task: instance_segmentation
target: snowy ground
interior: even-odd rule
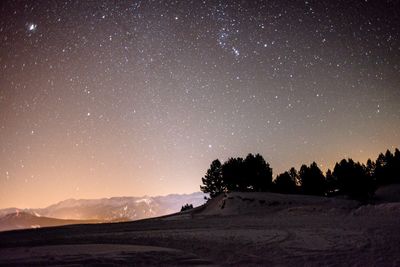
[[[305,196],[272,194],[266,193],[233,193],[216,199],[202,207],[181,214],[146,220],[126,223],[95,225],[78,225],[52,228],[0,233],[0,264],[27,265],[53,264],[57,265],[92,264],[134,265],[145,266],[151,265],[174,266],[209,266],[213,265],[232,266],[321,266],[400,266],[400,203],[382,201],[376,205],[361,205],[357,202],[343,199],[333,199]]]

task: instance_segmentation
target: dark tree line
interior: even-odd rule
[[[395,183],[400,183],[400,151],[396,148],[393,154],[388,149],[385,154],[381,153],[375,161],[368,159],[366,165],[356,162],[351,159],[344,159],[334,165],[333,173],[330,169],[324,174],[315,162],[309,165],[302,165],[299,171],[294,168],[280,174],[273,180],[272,169],[260,154],[250,154],[245,158],[230,158],[222,164],[218,159],[213,161],[202,180],[203,185],[200,186],[201,191],[210,194],[210,198],[213,198],[221,193],[234,191],[273,192],[289,194],[301,194],[327,196],[338,195],[346,195],[352,198],[364,200],[372,197],[377,187],[383,185]]]
[[[184,211],[190,210],[193,209],[193,204],[186,204],[181,207],[181,212]]]
[[[199,187],[204,193],[209,193],[211,198],[212,198],[223,192],[232,191],[267,191],[270,189],[272,182],[272,170],[267,162],[266,163],[262,156],[258,154],[254,155],[250,154],[244,159],[239,157],[237,158],[230,158],[223,164],[217,159],[212,162],[206,174],[202,179],[203,185]]]

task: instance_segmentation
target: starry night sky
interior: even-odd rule
[[[3,0],[0,5],[0,207],[41,207],[68,198],[94,198],[116,196],[157,195],[198,191],[201,179],[212,160],[261,153],[271,164],[275,175],[293,166],[297,168],[314,160],[325,170],[344,157],[364,162],[370,157],[375,159],[378,153],[400,145],[400,4],[398,0],[375,1],[281,1],[189,1],[138,0],[124,1],[22,1]]]

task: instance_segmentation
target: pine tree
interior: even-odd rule
[[[278,175],[274,181],[275,191],[278,193],[290,194],[296,192],[296,182],[294,177],[288,172],[284,172],[284,173]]]
[[[211,163],[210,167],[207,171],[205,176],[202,179],[202,183],[204,184],[200,186],[201,191],[205,193],[209,193],[211,199],[215,197],[219,194],[225,191],[226,187],[224,184],[222,177],[222,166],[221,162],[217,159]]]
[[[299,172],[301,188],[303,193],[305,194],[314,195],[324,195],[326,190],[326,181],[324,176],[322,172],[314,161],[309,167],[305,165],[302,165]]]
[[[337,193],[338,189],[338,185],[337,178],[333,175],[331,170],[329,169],[328,169],[325,176],[326,178],[326,187],[328,195],[334,195]]]
[[[340,163],[336,163],[333,174],[337,179],[338,187],[340,193],[347,195],[353,198],[360,199],[367,199],[372,196],[375,189],[374,182],[372,176],[368,172],[366,167],[358,162],[356,163],[351,159],[346,160],[344,158]]]
[[[244,161],[244,174],[246,178],[246,186],[247,190],[252,191],[264,192],[269,190],[271,188],[272,180],[272,170],[269,165],[260,154],[252,155],[254,154],[248,154]]]

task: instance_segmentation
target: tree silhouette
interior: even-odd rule
[[[388,149],[385,154],[379,154],[375,164],[375,176],[376,180],[379,185],[383,185],[395,183],[400,183],[400,152],[396,147],[394,155]]]
[[[299,172],[293,167],[289,170],[289,174],[294,181],[295,181],[296,187],[296,189],[299,184],[300,186],[300,181]]]
[[[337,178],[333,175],[331,170],[329,169],[328,169],[325,176],[326,178],[326,191],[329,196],[336,195],[338,191],[338,185]]]
[[[202,180],[203,185],[200,186],[201,192],[210,193],[210,198],[213,198],[222,192],[229,191],[266,191],[271,188],[272,180],[272,170],[269,165],[260,154],[253,155],[249,153],[245,159],[239,157],[237,158],[230,158],[223,164],[218,160],[213,161]]]
[[[371,177],[375,177],[375,172],[376,166],[375,162],[374,162],[370,159],[368,159],[367,162],[366,166],[366,170],[367,174],[371,176]]]
[[[228,191],[249,191],[248,185],[245,180],[245,168],[243,160],[243,158],[238,157],[240,158],[230,158],[223,164],[222,169],[222,175],[224,183]]]
[[[200,190],[205,193],[209,193],[211,199],[212,198],[225,191],[226,187],[226,186],[223,181],[222,176],[222,167],[221,162],[217,159],[211,163],[210,167],[207,171],[205,176],[202,179],[202,183],[204,184],[200,186]]]
[[[272,180],[272,170],[269,164],[265,162],[264,158],[259,154],[254,155],[252,154],[248,154],[244,161],[244,169],[246,180],[246,187],[252,191],[266,191],[271,188]]]
[[[324,175],[315,162],[313,162],[309,167],[305,165],[302,165],[299,172],[300,181],[301,189],[304,194],[315,195],[323,195],[325,194],[326,186],[326,181]]]
[[[392,164],[393,164],[393,182],[396,183],[400,183],[400,153],[399,149],[396,148],[395,150],[393,162]]]
[[[387,184],[389,182],[387,178],[387,161],[385,155],[382,153],[381,152],[378,156],[378,157],[375,164],[375,176],[378,184],[381,185]]]
[[[278,175],[274,181],[274,184],[275,192],[280,193],[292,194],[296,192],[296,182],[295,177],[293,177],[289,172],[285,172],[283,173]]]
[[[340,163],[336,163],[334,169],[333,174],[337,179],[337,183],[338,189],[340,193],[345,194],[353,198],[360,199],[366,199],[372,196],[375,188],[372,176],[368,174],[366,167],[358,162],[356,163],[351,159],[345,160],[344,158]]]
[[[211,199],[223,192],[236,191],[260,191],[264,192],[273,189],[277,192],[284,193],[293,193],[300,192],[304,194],[319,195],[330,195],[345,194],[351,197],[359,199],[365,199],[372,196],[377,185],[382,185],[394,183],[400,183],[400,151],[396,148],[394,154],[387,150],[385,154],[381,153],[375,162],[369,159],[365,165],[359,163],[355,163],[352,159],[343,160],[336,164],[333,171],[328,170],[325,176],[314,161],[310,166],[302,165],[299,172],[294,168],[277,176],[272,184],[272,169],[260,154],[248,154],[245,159],[241,158],[230,158],[223,164],[217,159],[212,162],[206,174],[202,179],[203,184],[199,188],[205,193],[209,193]]]

